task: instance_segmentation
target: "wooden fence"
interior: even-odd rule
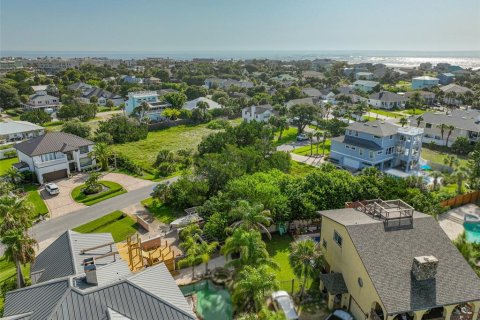
[[[478,190],[465,194],[456,196],[456,197],[443,201],[439,204],[443,207],[452,207],[452,208],[464,205],[465,204],[474,203],[480,200],[480,190]]]

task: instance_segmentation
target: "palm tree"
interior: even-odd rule
[[[403,127],[408,124],[408,121],[406,117],[401,117],[403,118],[400,118],[399,122],[401,125]]]
[[[100,162],[101,166],[101,167],[103,171],[108,170],[108,161],[110,157],[110,149],[109,147],[106,143],[100,142],[94,146],[93,151],[89,152],[89,156],[93,157],[98,161]]]
[[[448,130],[447,137],[446,139],[445,146],[449,147],[448,146],[448,142],[450,137],[452,133],[455,129],[455,126],[451,125],[447,125],[446,129]]]
[[[202,240],[199,234],[195,234],[187,237],[179,246],[184,250],[186,257],[182,259],[178,262],[180,267],[184,266],[188,266],[192,267],[192,279],[195,279],[195,266],[201,263],[206,263],[206,272],[208,272],[208,262],[211,258],[211,256],[218,246],[218,242],[207,243],[206,241]]]
[[[235,229],[240,227],[246,230],[257,230],[266,234],[271,240],[271,235],[267,227],[271,224],[272,220],[270,217],[270,210],[264,210],[263,204],[258,204],[251,206],[248,201],[240,200],[235,208],[230,211],[231,216],[238,220],[231,225],[232,228]]]
[[[457,168],[452,175],[456,180],[457,184],[457,194],[462,194],[463,192],[463,181],[465,181],[469,176],[469,171],[467,167],[463,166]]]
[[[354,114],[356,114],[359,120],[362,116],[367,110],[368,112],[368,107],[366,103],[367,102],[362,101],[361,102],[355,105]]]
[[[283,133],[285,129],[289,130],[289,125],[288,118],[285,116],[278,116],[280,117],[275,117],[271,118],[274,126],[279,130],[279,135],[277,139],[277,141],[280,141],[282,139]]]
[[[323,141],[322,152],[322,156],[325,156],[326,148],[326,142],[327,138],[331,136],[330,132],[326,131],[324,131],[323,134]]]
[[[311,239],[308,239],[300,241],[296,241],[291,244],[291,252],[289,256],[289,262],[292,268],[295,275],[299,278],[303,278],[300,296],[303,296],[304,291],[306,283],[308,278],[312,278],[324,265],[324,258],[319,246]]]
[[[319,151],[319,145],[320,139],[323,135],[323,132],[318,130],[317,129],[314,133],[314,135],[316,139],[317,143],[316,144],[316,153],[318,157]]]
[[[441,138],[443,141],[445,131],[447,130],[448,125],[447,125],[443,123],[438,125],[437,124],[437,128],[439,128],[441,133]]]
[[[456,94],[456,92],[450,91],[445,94],[445,98],[447,99],[447,105],[449,106],[453,106],[455,102]]]
[[[21,182],[23,178],[23,177],[20,171],[17,169],[13,167],[10,167],[3,175],[7,181],[15,185]]]
[[[273,268],[278,269],[278,265],[270,258],[265,244],[262,240],[260,232],[253,230],[248,231],[242,228],[238,228],[234,230],[232,235],[226,239],[225,243],[221,250],[224,255],[238,254],[239,258],[231,261],[226,264],[226,266],[233,266],[236,268],[240,268],[249,265],[254,265],[265,264]]]
[[[33,212],[33,206],[26,198],[22,198],[12,195],[7,195],[0,198],[0,219],[2,222],[0,225],[0,237],[2,237],[10,230],[26,230],[32,226],[32,221],[30,217],[31,212]]]
[[[205,263],[205,273],[209,272],[208,264],[211,259],[212,255],[216,250],[220,243],[216,242],[211,242],[209,243],[205,241],[201,241],[197,253],[200,256],[202,263]]]
[[[437,171],[433,171],[430,175],[433,179],[433,190],[438,190],[438,186],[439,180],[443,175],[441,172]]]
[[[264,265],[258,266],[247,266],[239,273],[238,280],[235,285],[232,296],[233,300],[238,306],[239,310],[258,312],[261,308],[265,301],[265,298],[271,294],[271,292],[279,289],[279,283],[276,278],[275,273]]]
[[[137,116],[140,121],[143,121],[145,118],[146,112],[149,111],[150,107],[148,103],[145,101],[144,100],[141,104],[134,108],[133,113]]]
[[[5,255],[8,260],[15,262],[17,275],[17,289],[25,286],[25,281],[21,266],[28,263],[32,263],[35,259],[35,249],[38,245],[35,239],[29,237],[27,233],[23,230],[19,229],[13,229],[6,232],[6,233],[2,238],[2,242],[5,246]]]
[[[205,116],[206,112],[209,107],[209,104],[205,101],[199,101],[196,103],[196,107],[200,110],[201,110],[203,116]]]
[[[313,154],[313,143],[314,133],[312,132],[307,132],[307,136],[310,142],[310,156],[314,155]]]
[[[424,119],[422,115],[418,116],[416,119],[417,123],[417,127],[419,127],[422,121],[424,121]]]
[[[324,116],[325,119],[328,119],[329,114],[331,109],[332,109],[332,104],[328,102],[323,106],[323,107],[325,111]]]
[[[422,97],[420,93],[417,91],[418,92],[414,92],[412,96],[410,97],[409,102],[409,106],[413,109],[413,113],[415,116],[416,110],[416,109],[421,107],[422,106],[424,102]]]
[[[456,165],[457,167],[459,163],[459,160],[457,156],[450,154],[444,158],[444,164],[454,169]]]

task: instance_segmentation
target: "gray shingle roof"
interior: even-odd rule
[[[314,88],[304,88],[301,92],[310,97],[319,97],[323,94],[318,89]]]
[[[349,125],[347,129],[366,133],[384,137],[385,136],[389,136],[397,133],[400,126],[392,123],[381,120],[377,120],[375,121],[371,121],[363,123],[355,122]]]
[[[103,89],[94,87],[83,94],[82,97],[88,99],[92,97],[92,96],[96,96],[98,98],[102,97],[108,99],[119,99],[122,97],[121,96]]]
[[[22,142],[15,145],[14,148],[23,153],[29,156],[35,156],[55,152],[66,152],[76,150],[83,146],[93,145],[94,142],[68,133],[60,132],[49,132],[45,134],[45,135]]]
[[[348,293],[348,290],[346,285],[344,281],[343,275],[340,273],[330,273],[326,274],[320,274],[320,279],[324,284],[326,288],[329,293],[334,295],[339,294]]]
[[[163,319],[190,320],[196,318],[164,264],[159,264],[129,278],[119,280],[104,286],[97,286],[84,290],[73,287],[71,279],[64,278],[51,281],[6,293],[4,316],[9,316],[32,312],[31,319],[107,319],[107,314],[112,311],[128,319]],[[146,277],[140,282],[153,283],[165,290],[160,296],[137,284],[138,279],[131,282],[131,278]],[[173,304],[183,300],[183,305]],[[177,287],[175,291],[171,286]]]
[[[462,94],[466,92],[472,92],[472,90],[468,88],[455,84],[452,83],[441,87],[439,89],[446,93],[450,92],[454,92],[458,94]]]
[[[91,257],[96,257],[110,252],[109,246],[90,251],[82,255],[79,250],[85,249],[110,242],[114,242],[110,233],[83,234],[68,230],[60,236],[49,246],[36,257],[35,262],[31,265],[31,269],[32,282],[37,283],[44,282],[52,279],[84,273],[82,268],[83,259]],[[95,262],[100,266],[108,264],[114,261],[113,255],[99,260]],[[117,250],[114,246],[113,250]]]
[[[374,87],[378,85],[379,83],[379,82],[367,80],[358,80],[353,83],[355,85],[367,86],[370,87]]]
[[[446,305],[457,304],[480,299],[480,280],[440,227],[433,217],[415,211],[414,217],[413,228],[409,229],[386,231],[382,222],[353,209],[340,209],[320,212],[322,215],[345,226],[351,239],[388,314],[394,314],[414,310],[421,310]],[[411,272],[413,257],[432,255],[439,260],[436,277],[432,280],[417,281],[412,277]]]
[[[341,143],[353,145],[361,148],[365,148],[369,150],[377,151],[382,150],[382,147],[372,141],[359,138],[350,136],[346,135],[348,136],[344,136],[334,137],[330,139]]]
[[[457,128],[476,132],[480,132],[480,111],[476,110],[454,110],[448,115],[441,113],[431,112],[427,112],[422,115],[424,123],[430,123],[434,125],[438,125],[443,123],[448,125],[452,125]],[[416,118],[410,122],[416,126]]]
[[[305,104],[314,104],[314,99],[311,97],[307,97],[309,98],[304,98],[289,100],[290,101],[286,102],[286,106],[289,108],[293,107],[294,105]]]
[[[391,92],[385,91],[381,91],[381,92],[370,94],[369,99],[382,101],[387,102],[404,102],[408,100],[405,96]]]

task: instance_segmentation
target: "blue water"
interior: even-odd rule
[[[480,243],[480,223],[476,223],[466,222],[465,221],[464,226],[466,238],[467,241],[472,242]]]

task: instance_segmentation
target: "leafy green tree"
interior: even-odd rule
[[[241,200],[237,202],[237,206],[230,211],[230,215],[237,221],[231,225],[233,229],[239,228],[243,228],[246,230],[254,230],[263,231],[271,240],[271,235],[267,227],[271,224],[272,220],[270,217],[270,210],[264,210],[264,206],[260,204],[250,205],[249,201]]]
[[[183,93],[177,92],[172,92],[164,95],[163,98],[165,101],[171,104],[172,108],[177,109],[181,109],[187,100],[187,96]]]
[[[171,108],[167,108],[163,111],[162,115],[167,118],[171,120],[175,120],[179,118],[181,114],[180,110]]]
[[[2,223],[0,225],[0,238],[4,236],[8,230],[26,230],[32,226],[32,221],[30,217],[31,212],[33,212],[33,206],[26,198],[22,198],[9,194],[0,197],[0,219],[2,219]]]
[[[473,151],[474,147],[466,137],[457,137],[455,141],[453,143],[451,147],[453,152],[457,154],[467,155],[468,154]]]
[[[458,166],[460,162],[457,156],[449,154],[444,158],[444,164],[452,168],[453,169],[457,166]]]
[[[235,254],[239,255],[240,258],[229,261],[225,266],[233,266],[236,268],[241,268],[248,266],[264,264],[270,267],[278,269],[278,265],[270,257],[266,248],[266,246],[261,237],[260,232],[254,230],[250,231],[245,230],[242,228],[238,228],[233,231],[231,236],[227,238],[224,245],[221,250],[224,255],[228,255]]]
[[[422,115],[420,115],[416,118],[417,126],[418,127],[420,127],[421,122],[425,120],[424,119]]]
[[[422,108],[424,104],[424,100],[421,95],[420,92],[416,91],[410,97],[408,103],[408,107],[412,108],[414,114],[416,113],[416,109],[418,109]]]
[[[28,263],[32,263],[35,259],[35,248],[38,246],[36,240],[30,237],[27,232],[21,229],[13,229],[6,232],[2,238],[2,242],[5,246],[5,255],[8,260],[14,261],[16,266],[17,282],[17,289],[21,288],[25,286],[25,279],[20,265],[24,265]]]
[[[36,109],[29,111],[25,112],[20,115],[20,120],[25,121],[31,122],[37,124],[42,125],[52,120],[52,117],[48,114],[42,110],[38,109]]]
[[[19,105],[20,101],[18,94],[18,90],[15,88],[7,84],[0,83],[0,107],[6,109],[17,107]]]
[[[317,106],[309,104],[298,104],[300,105],[295,105],[291,107],[290,112],[290,117],[294,119],[294,124],[297,126],[298,134],[302,134],[306,126],[316,119],[319,113],[319,109]]]
[[[113,142],[113,138],[109,133],[105,132],[100,132],[95,135],[94,141],[98,143],[104,143],[108,145],[111,145]]]
[[[155,73],[155,77],[159,78],[162,82],[167,82],[169,80],[170,76],[170,75],[168,71],[164,69],[160,69]]]
[[[401,125],[403,127],[408,124],[408,121],[406,117],[401,117],[399,121],[399,122]]]
[[[279,289],[279,283],[273,271],[264,265],[251,265],[247,266],[239,273],[238,280],[235,285],[232,298],[234,302],[238,307],[238,309],[246,311],[258,312],[262,307],[265,302],[266,297],[270,295],[274,291]]]
[[[198,101],[196,105],[196,106],[202,113],[204,117],[206,113],[209,108],[209,104],[205,101]]]
[[[149,104],[145,101],[142,101],[138,106],[133,109],[133,113],[137,118],[139,121],[143,122],[146,117],[146,113],[150,110],[150,108]]]
[[[109,146],[105,143],[96,143],[93,149],[88,155],[94,158],[99,162],[103,171],[109,170],[108,169],[108,161],[111,155],[111,151]]]
[[[305,239],[307,240],[297,241],[291,243],[291,252],[289,256],[289,262],[296,276],[301,279],[303,278],[300,296],[303,296],[307,280],[314,278],[323,267],[324,265],[324,257],[319,245],[315,243],[312,239]]]
[[[468,167],[470,172],[470,176],[469,180],[470,184],[470,188],[475,189],[480,189],[480,142],[476,142],[474,149],[469,155]]]
[[[14,185],[18,185],[23,179],[23,176],[21,172],[17,169],[13,167],[10,167],[7,171],[6,170],[2,176],[6,181]]]
[[[79,121],[78,119],[73,119],[75,120],[68,121],[63,124],[61,131],[64,132],[68,133],[84,138],[88,138],[90,135],[91,128],[89,125]]]
[[[462,194],[463,192],[463,183],[469,176],[469,172],[468,168],[464,166],[460,166],[452,173],[452,177],[455,178],[457,185],[457,194]]]
[[[105,106],[111,110],[113,110],[115,106],[114,102],[110,99],[109,98],[106,102]]]
[[[139,122],[138,120],[121,115],[114,115],[113,117],[105,121],[99,122],[99,126],[96,132],[97,135],[102,132],[105,132],[111,135],[114,143],[122,143],[136,141],[147,138],[148,133],[148,129],[147,125]]]
[[[448,130],[446,139],[445,146],[448,146],[448,142],[451,135],[455,129],[455,126],[451,125],[447,125],[446,129]]]
[[[188,100],[192,100],[196,99],[200,97],[204,97],[208,94],[208,90],[205,87],[201,86],[189,86],[185,91],[185,93],[187,97]]]

